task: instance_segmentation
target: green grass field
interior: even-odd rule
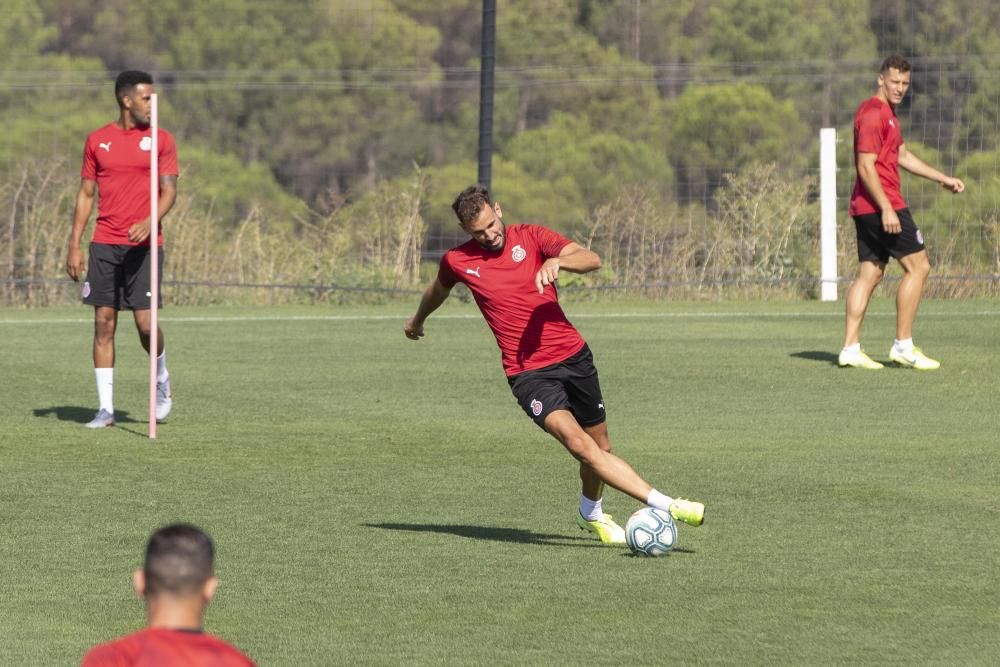
[[[641,559],[586,539],[573,522],[579,488],[575,461],[523,416],[506,387],[494,341],[472,305],[452,301],[428,321],[426,339],[408,342],[401,331],[413,302],[368,308],[168,309],[162,314],[175,393],[175,411],[154,442],[146,438],[147,367],[129,318],[119,326],[116,395],[119,425],[96,433],[82,427],[95,411],[88,308],[0,313],[0,665],[74,665],[90,645],[140,628],[145,618],[129,584],[151,530],[176,519],[198,523],[216,538],[221,589],[207,616],[207,629],[234,642],[262,665],[419,664],[438,665],[993,664],[1000,653],[998,447],[1000,443],[1000,301],[925,301],[918,322],[918,344],[944,364],[940,372],[839,370],[835,365],[842,329],[842,303],[585,303],[568,300],[566,310],[595,350],[616,451],[665,493],[700,499],[709,508],[704,528],[680,527],[680,548],[663,559]],[[863,340],[874,359],[886,360],[893,333],[893,305],[882,299],[872,305]],[[609,490],[605,508],[623,520],[638,504]]]

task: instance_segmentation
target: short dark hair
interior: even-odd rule
[[[476,220],[481,212],[484,205],[489,206],[492,204],[488,189],[483,185],[478,183],[463,190],[457,197],[452,206],[463,227]]]
[[[115,98],[120,101],[122,96],[130,94],[137,85],[144,84],[153,84],[153,79],[152,75],[146,72],[137,70],[129,70],[121,72],[116,78],[115,85]]]
[[[214,573],[214,545],[210,537],[198,527],[188,524],[173,524],[162,528],[153,533],[148,542],[145,557],[144,570],[146,595],[153,595],[163,592],[178,594],[190,594],[198,591],[201,587]]]
[[[882,63],[880,69],[880,74],[885,74],[890,69],[895,69],[902,73],[911,71],[911,65],[902,55],[894,54],[887,57]]]

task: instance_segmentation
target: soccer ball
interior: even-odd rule
[[[633,553],[640,556],[661,556],[667,554],[677,543],[677,527],[671,515],[667,512],[650,507],[646,507],[635,512],[629,517],[625,527],[626,542]]]

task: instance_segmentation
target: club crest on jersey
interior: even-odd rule
[[[526,256],[526,252],[521,245],[515,245],[512,249],[512,258],[515,262],[519,263],[524,260]]]
[[[142,138],[139,145],[141,150],[146,151],[150,151],[152,147],[152,138],[147,136]]]
[[[543,405],[540,401],[533,398],[529,406],[534,416],[539,416],[543,409]]]

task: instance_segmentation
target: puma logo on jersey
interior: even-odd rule
[[[477,278],[481,277],[479,273],[479,268],[478,266],[474,269],[466,269],[466,274],[468,274],[476,276]]]
[[[99,143],[99,147],[104,149],[108,152],[110,152],[111,142],[109,141],[110,142],[103,143]]]

